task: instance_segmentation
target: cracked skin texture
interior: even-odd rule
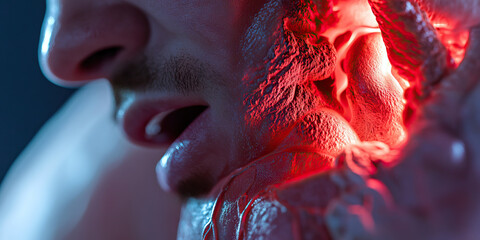
[[[414,104],[415,110],[409,113],[408,141],[398,145],[401,134],[402,90],[391,76],[379,70],[372,62],[381,61],[385,53],[371,47],[380,42],[378,33],[358,38],[346,61],[349,84],[347,95],[353,120],[349,123],[325,101],[315,95],[314,88],[304,81],[284,85],[275,91],[282,94],[276,103],[284,101],[283,97],[290,96],[279,112],[270,112],[268,107],[251,104],[251,117],[273,122],[286,120],[277,150],[232,173],[213,191],[214,203],[210,197],[190,199],[182,216],[179,239],[242,239],[472,239],[480,233],[469,222],[478,218],[477,204],[480,194],[474,190],[480,177],[480,155],[475,147],[480,135],[478,79],[469,73],[480,66],[478,62],[480,31],[473,28],[466,57],[456,70],[449,69],[448,58],[438,58],[448,54],[439,41],[425,41],[425,32],[409,32],[416,43],[427,44],[426,48],[420,47],[412,59],[432,68],[402,68],[413,89],[417,89],[416,95],[406,95],[408,104]],[[384,41],[389,35],[387,19],[416,24],[410,18],[416,14],[402,14],[405,8],[389,8],[393,1],[372,1],[377,16]],[[405,62],[391,51],[409,52],[408,46],[392,46],[395,41],[385,41],[387,53],[394,68],[400,68]],[[329,123],[348,136],[342,136],[344,143],[329,135]],[[313,99],[308,105],[293,109],[295,115],[285,115],[295,103]],[[261,86],[248,103],[265,96]],[[432,61],[425,49],[439,49]],[[393,137],[375,133],[378,131],[391,133]],[[372,117],[378,109],[385,114]],[[422,26],[433,30],[428,21]],[[405,24],[406,29],[411,29],[412,25]]]

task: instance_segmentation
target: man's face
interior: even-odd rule
[[[125,1],[109,0],[101,1],[49,0],[40,50],[40,57],[44,72],[54,81],[67,85],[72,85],[99,78],[106,78],[112,84],[117,105],[114,115],[116,120],[124,129],[129,138],[139,143],[168,149],[159,162],[157,169],[160,182],[164,188],[188,195],[204,193],[234,170],[278,148],[287,137],[298,121],[312,110],[321,108],[339,110],[340,104],[327,97],[333,93],[332,82],[322,85],[325,89],[320,88],[312,82],[323,80],[332,74],[335,61],[335,51],[332,44],[322,38],[303,38],[295,35],[295,24],[283,22],[291,7],[281,1],[219,0],[129,0]],[[331,124],[325,123],[333,133],[317,138],[317,145],[325,146],[326,154],[334,155],[342,146],[339,136],[351,142],[358,139],[354,133],[345,138],[350,132],[344,120],[333,111],[326,111],[324,115]],[[314,67],[303,65],[304,59],[292,56],[291,48],[319,57]],[[307,47],[306,41],[315,41],[313,50]],[[286,25],[293,26],[291,31],[286,29]]]

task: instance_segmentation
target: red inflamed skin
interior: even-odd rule
[[[178,233],[180,239],[477,239],[480,233],[475,223],[480,222],[478,183],[480,175],[480,89],[477,72],[480,68],[480,2],[472,0],[222,0],[139,0],[94,2],[57,0],[51,1],[41,51],[42,67],[51,79],[63,84],[74,85],[97,78],[107,78],[112,87],[116,105],[114,117],[131,141],[142,145],[167,148],[156,167],[157,178],[162,188],[181,196],[184,201]]]
[[[271,55],[265,63],[269,68],[266,79],[247,79],[256,90],[246,96],[247,120],[261,132],[267,132],[269,153],[226,176],[208,195],[188,200],[183,212],[179,233],[180,238],[230,239],[433,239],[456,236],[471,237],[474,231],[466,223],[476,215],[467,213],[479,196],[470,197],[466,184],[472,187],[479,175],[471,175],[477,170],[464,168],[478,165],[478,150],[472,150],[479,135],[465,131],[458,124],[462,121],[478,126],[478,103],[473,103],[478,96],[467,97],[458,95],[470,90],[461,85],[478,86],[474,77],[467,78],[459,87],[451,84],[474,67],[468,61],[476,56],[475,35],[454,25],[461,24],[441,9],[439,13],[445,19],[452,19],[447,25],[439,23],[435,10],[444,7],[437,1],[425,7],[426,2],[396,1],[370,0],[369,4],[378,24],[366,30],[358,26],[345,24],[349,19],[341,12],[322,12],[322,6],[306,6],[307,22],[288,15],[277,28]],[[311,17],[324,16],[325,21],[317,26]],[[474,26],[477,14],[464,15]],[[269,111],[273,105],[282,107],[276,112]],[[328,27],[340,29],[340,31],[325,31]],[[476,118],[468,120],[462,116]]]

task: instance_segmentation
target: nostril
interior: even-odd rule
[[[80,6],[58,9],[59,13],[48,26],[56,31],[45,34],[42,52],[42,66],[45,67],[46,72],[53,81],[66,86],[82,84],[92,80],[110,77],[117,70],[127,63],[135,60],[134,58],[143,54],[150,39],[150,23],[145,12],[135,6],[125,3],[120,3],[129,1],[112,1],[119,3],[106,4],[89,4],[93,1],[86,1],[84,5],[81,1],[58,1],[69,3],[79,2]]]
[[[113,61],[124,48],[120,46],[112,46],[114,47],[110,47],[102,49],[90,55],[82,61],[81,62],[79,66],[79,70],[83,72],[92,72],[97,71],[101,69],[106,65],[113,62]]]

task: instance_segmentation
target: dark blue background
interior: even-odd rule
[[[45,8],[45,0],[0,0],[0,110],[0,183],[11,164],[18,155],[48,118],[57,110],[74,90],[59,87],[47,81],[43,76],[40,71],[37,59],[37,49]]]

